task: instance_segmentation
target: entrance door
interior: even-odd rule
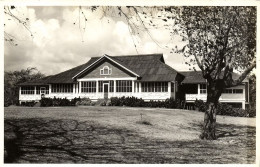
[[[40,90],[40,94],[45,94],[46,87],[45,89],[45,87],[41,87]]]
[[[108,99],[108,87],[109,87],[108,83],[104,83],[104,90],[103,88],[104,92],[104,99]]]
[[[45,93],[46,89],[45,87],[41,87],[40,90],[41,97],[44,98],[45,97]]]

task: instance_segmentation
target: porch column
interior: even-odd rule
[[[141,98],[141,82],[137,83],[139,84],[139,98]]]
[[[34,86],[34,94],[36,97],[36,86]]]
[[[245,101],[242,101],[242,109],[245,109]]]
[[[99,87],[98,80],[96,80],[96,97],[98,100],[98,95]]]
[[[135,89],[134,91],[135,88],[134,83],[135,85],[134,80],[132,80],[132,96],[134,96],[134,95]]]
[[[21,86],[19,86],[19,99],[20,101],[21,93]],[[20,103],[21,105],[21,100]]]
[[[76,93],[76,84],[73,84],[73,97]]]
[[[81,81],[79,81],[79,94],[81,94]]]
[[[168,82],[168,89],[169,99],[171,96],[171,82]]]
[[[177,94],[176,89],[177,84],[176,83],[178,82],[174,81],[173,84],[174,82],[174,99],[176,99],[176,92]]]
[[[116,80],[112,80],[114,81],[114,98],[116,95]]]
[[[49,84],[49,96],[50,98],[51,90],[51,84]]]
[[[198,84],[198,98],[201,99],[200,96],[200,84]]]

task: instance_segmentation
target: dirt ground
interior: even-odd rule
[[[180,110],[137,108],[111,107],[69,107],[37,108],[13,107],[11,108],[5,108],[5,119],[4,123],[5,135],[5,163],[182,163],[208,163],[212,164],[221,163],[255,163],[255,118],[243,118],[223,116],[217,116],[217,133],[218,139],[213,141],[200,140],[198,137],[201,131],[201,127],[204,114],[196,111]]]

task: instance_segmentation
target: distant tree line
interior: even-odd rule
[[[37,79],[39,79],[45,76],[44,74],[37,70],[37,68],[33,68],[29,67],[30,68],[19,70],[21,71],[5,71],[4,74],[4,105],[5,107],[11,105],[18,105],[19,103],[19,84],[25,82]]]

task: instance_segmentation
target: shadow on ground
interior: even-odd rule
[[[255,163],[255,127],[228,125],[218,125],[218,132],[219,140],[213,141],[200,140],[188,141],[174,141],[176,142],[141,137],[136,132],[125,129],[117,129],[105,127],[89,121],[84,122],[80,122],[73,120],[32,119],[5,119],[5,156],[4,162],[7,163]],[[194,129],[198,130],[200,125],[193,125]]]

